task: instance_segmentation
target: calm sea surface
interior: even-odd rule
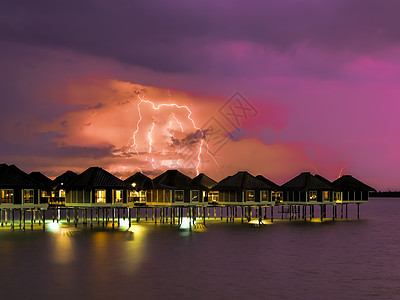
[[[170,226],[141,223],[133,225],[130,230],[97,229],[65,227],[44,232],[38,229],[22,231],[17,228],[13,233],[9,228],[0,230],[0,299],[188,299],[400,299],[400,199],[373,199],[361,206],[361,219],[320,223],[279,221],[261,226],[246,224],[211,221],[190,231]],[[349,205],[349,217],[356,217],[356,207]]]

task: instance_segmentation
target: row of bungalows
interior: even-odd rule
[[[0,177],[1,207],[20,206],[24,208],[67,207],[131,207],[140,205],[157,206],[219,205],[231,206],[250,205],[258,206],[360,203],[368,201],[370,192],[375,190],[349,175],[345,175],[332,182],[319,175],[313,175],[307,171],[302,173],[280,186],[261,175],[254,176],[244,170],[217,182],[204,174],[200,174],[192,179],[177,170],[168,170],[153,179],[139,172],[129,177],[124,181],[99,167],[91,167],[79,175],[71,171],[67,171],[53,180],[38,172],[33,172],[28,175],[13,165],[0,164]]]
[[[36,210],[47,209],[48,203],[41,196],[42,192],[46,187],[34,180],[27,174],[14,165],[0,164],[0,209],[25,209]]]
[[[283,193],[283,199],[281,202],[288,205],[294,204],[299,205],[349,203],[361,203],[369,201],[369,192],[376,190],[356,179],[350,175],[345,175],[332,182],[321,176],[319,174],[313,175],[309,172],[303,172],[287,182],[280,187]]]

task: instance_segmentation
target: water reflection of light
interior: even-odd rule
[[[191,219],[187,217],[183,217],[181,222],[180,229],[189,229],[191,226],[191,221],[192,221]]]
[[[134,225],[127,231],[133,234],[133,238],[126,240],[125,245],[125,258],[122,265],[123,269],[128,273],[133,273],[137,272],[141,264],[145,259],[146,250],[145,252],[146,244],[146,228],[141,225]]]
[[[55,263],[63,264],[67,264],[71,262],[75,257],[71,237],[71,230],[67,228],[60,228],[59,224],[55,223],[49,223],[48,225],[49,231],[51,227],[53,231],[58,233],[54,236],[55,244],[53,258]]]
[[[56,232],[59,230],[60,226],[60,224],[56,222],[48,222],[47,224],[47,228],[49,231]]]

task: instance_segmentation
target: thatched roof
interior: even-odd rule
[[[298,191],[309,190],[332,190],[332,186],[329,182],[329,181],[323,178],[317,177],[319,176],[314,176],[309,172],[303,172],[297,176],[287,182],[281,186],[283,189],[288,190],[294,190]]]
[[[214,185],[213,190],[236,190],[251,189],[270,190],[275,188],[272,186],[257,178],[250,174],[246,171],[241,171],[232,176],[229,176],[222,180],[215,186]]]
[[[24,172],[18,168],[14,165],[0,164],[0,187],[3,188],[40,188],[40,185],[34,181]]]
[[[375,189],[367,185],[355,178],[350,175],[343,175],[343,176],[334,181],[332,184],[335,189],[342,190],[351,190],[370,191],[376,191]]]
[[[56,188],[60,188],[78,176],[78,174],[72,171],[68,170],[54,179],[53,182],[53,187]]]
[[[166,171],[155,178],[153,180],[154,187],[157,189],[203,189],[200,185],[195,182],[193,182],[191,178],[177,170],[168,170]]]
[[[53,185],[53,181],[49,178],[43,174],[39,172],[31,172],[28,176],[34,181],[38,183],[41,187],[43,189],[51,190]]]
[[[99,167],[90,167],[85,171],[68,182],[63,185],[67,188],[81,189],[92,188],[116,188],[125,189],[130,187],[121,180],[103,169]]]
[[[197,184],[201,185],[203,188],[204,189],[210,189],[216,185],[218,183],[203,173],[201,173],[195,177],[192,181]]]
[[[128,178],[124,180],[125,183],[131,186],[133,185],[131,184],[135,184],[134,188],[137,190],[144,190],[153,189],[154,186],[152,180],[147,176],[140,172],[137,172]]]
[[[279,185],[278,185],[270,180],[261,175],[257,175],[256,178],[262,181],[270,186],[272,190],[277,190],[279,189]]]

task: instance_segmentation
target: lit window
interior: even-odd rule
[[[309,200],[312,201],[316,201],[317,199],[317,191],[309,191]]]
[[[24,189],[23,191],[23,195],[24,203],[33,203],[34,201],[34,190],[32,189]]]
[[[106,201],[106,191],[104,190],[96,190],[96,203],[105,203]]]
[[[59,197],[64,198],[65,198],[65,190],[59,190]]]
[[[13,203],[13,189],[3,189],[5,190],[1,190],[1,203]]]
[[[247,190],[246,193],[246,201],[254,201],[255,199],[255,194],[254,190]]]
[[[268,198],[268,191],[264,190],[263,189],[260,193],[261,195],[261,201],[266,201],[270,200]]]
[[[199,201],[199,198],[200,194],[198,190],[192,190],[190,191],[191,195],[191,201]]]
[[[122,190],[114,190],[114,202],[117,203],[122,202]]]
[[[278,192],[274,191],[272,193],[272,201],[279,202],[283,201],[282,200],[282,192]]]
[[[334,192],[334,201],[338,202],[342,201],[342,196],[341,192]]]
[[[184,201],[184,191],[182,190],[176,190],[174,194],[174,200],[179,202],[180,201]]]
[[[208,198],[210,202],[218,202],[219,196],[219,192],[217,191],[210,191],[208,194]]]
[[[324,201],[330,201],[330,192],[328,191],[324,191],[323,193]]]

